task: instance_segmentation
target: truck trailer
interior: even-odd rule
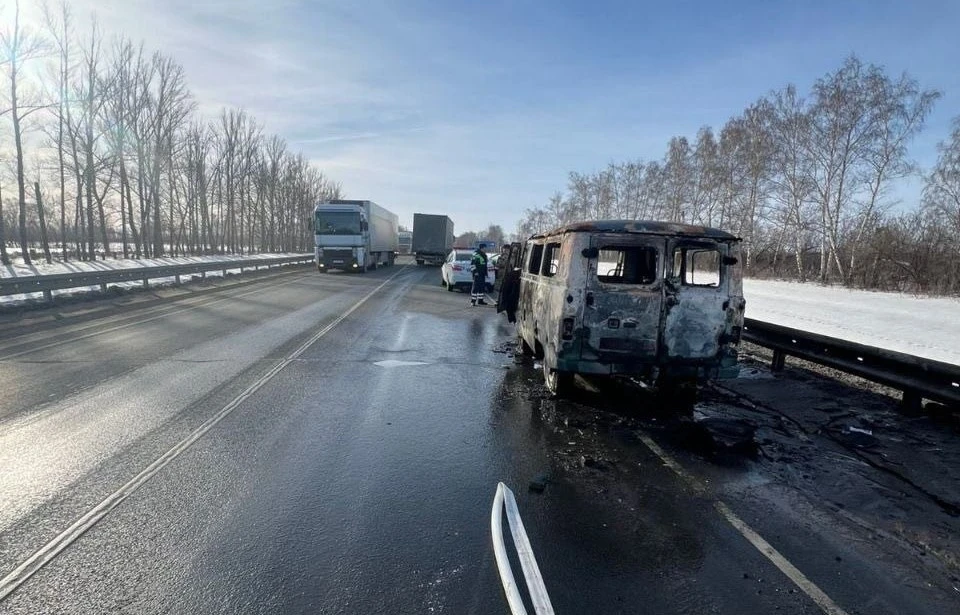
[[[412,249],[417,265],[441,265],[452,250],[454,242],[454,225],[451,219],[445,215],[439,215],[415,213],[413,231]]]
[[[335,270],[362,272],[393,264],[398,250],[398,216],[370,201],[360,200],[331,200],[317,204],[314,214],[315,249],[315,263],[320,272]]]

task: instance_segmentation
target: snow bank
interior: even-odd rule
[[[753,319],[954,364],[960,365],[960,299],[919,297],[897,293],[874,292],[781,281],[744,280],[744,293],[747,301],[746,316]]]
[[[99,271],[110,271],[135,268],[193,264],[208,262],[263,260],[291,256],[304,256],[296,253],[272,253],[274,254],[238,255],[214,255],[158,258],[152,259],[114,259],[91,261],[56,262],[49,264],[45,262],[35,262],[29,266],[22,264],[0,265],[0,278],[4,279],[17,277]],[[0,296],[0,304],[11,304],[43,299],[43,293],[26,293],[22,294]],[[98,285],[53,291],[56,296],[79,294],[100,290]],[[150,284],[156,286],[173,283],[175,278],[150,278]],[[109,285],[124,288],[139,287],[143,285],[139,280]],[[211,271],[206,273],[206,277],[217,277],[222,275],[222,271]],[[200,274],[180,276],[184,282],[194,277],[200,277]]]

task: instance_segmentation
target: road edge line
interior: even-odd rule
[[[759,552],[783,573],[827,615],[848,615],[846,611],[834,602],[828,595],[778,551],[757,532],[737,515],[722,500],[714,498],[713,508]],[[705,485],[686,471],[683,467],[670,456],[646,433],[640,432],[637,437],[673,472],[700,493],[708,493]]]

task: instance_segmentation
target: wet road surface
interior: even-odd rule
[[[491,547],[489,510],[498,480],[512,487],[557,613],[820,613],[819,605],[716,510],[718,500],[747,522],[848,613],[956,613],[949,580],[873,543],[802,499],[769,470],[747,461],[721,466],[682,446],[667,421],[624,419],[621,411],[650,403],[642,397],[615,402],[596,393],[571,402],[552,400],[533,365],[519,365],[503,350],[512,337],[510,326],[490,308],[470,308],[468,296],[443,291],[437,269],[396,267],[361,276],[320,275],[312,271],[266,277],[256,284],[88,319],[38,326],[21,338],[9,324],[0,334],[0,575],[7,575],[132,480],[122,499],[0,603],[0,613],[507,613]],[[647,433],[690,474],[682,478],[637,436]],[[173,449],[180,451],[145,480],[136,477]],[[543,494],[527,491],[530,480],[549,475]],[[202,431],[190,447],[175,447]]]

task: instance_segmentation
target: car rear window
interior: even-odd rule
[[[459,262],[467,262],[471,261],[473,252],[464,251],[462,252],[458,251],[456,254],[455,260]]]

